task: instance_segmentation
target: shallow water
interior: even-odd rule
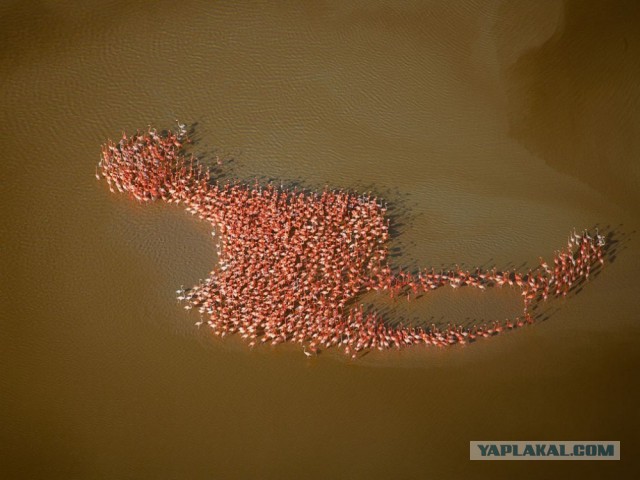
[[[639,466],[633,458],[639,443],[637,370],[640,365],[637,301],[639,194],[639,11],[635,2],[566,2],[555,6],[509,2],[339,3],[259,3],[162,2],[133,6],[126,2],[66,3],[6,2],[0,9],[0,116],[2,123],[2,320],[0,324],[0,477],[7,478],[517,478],[623,477]],[[615,235],[610,263],[576,295],[546,304],[546,322],[463,348],[374,352],[352,363],[333,353],[307,360],[296,347],[249,349],[236,339],[218,339],[192,325],[198,318],[175,305],[174,290],[204,277],[215,265],[214,243],[205,224],[168,205],[139,206],[94,180],[93,172],[103,140],[145,126],[171,127],[175,118],[196,125],[196,154],[227,158],[227,175],[376,192],[392,203],[397,224],[394,264],[406,266],[476,265],[527,268],[564,245],[569,230],[598,225]],[[622,462],[569,463],[468,462],[468,441],[485,440],[621,440]],[[518,301],[507,290],[480,292],[465,289],[390,307],[395,315],[455,322],[513,313]]]

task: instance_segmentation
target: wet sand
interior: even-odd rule
[[[565,478],[629,478],[638,465],[633,453],[638,444],[638,347],[639,189],[638,9],[633,2],[569,2],[555,7],[496,2],[355,5],[348,7],[329,2],[306,7],[281,2],[210,5],[206,2],[160,3],[153,7],[116,2],[70,7],[47,2],[14,2],[0,6],[0,116],[2,127],[2,311],[0,326],[0,476],[7,478],[401,478]],[[568,230],[599,225],[617,240],[613,261],[577,295],[548,304],[549,318],[538,325],[462,348],[372,353],[352,363],[335,354],[307,360],[296,347],[251,350],[235,339],[218,340],[192,324],[198,319],[177,306],[173,291],[205,277],[215,263],[214,245],[206,224],[168,205],[142,206],[113,194],[92,176],[102,141],[147,125],[171,127],[175,118],[197,125],[196,153],[231,157],[228,175],[377,192],[397,207],[396,265],[532,266],[564,244]],[[621,440],[622,462],[468,462],[468,441],[483,440]],[[511,316],[520,303],[505,291],[479,291],[436,292],[436,297],[390,307],[396,314],[456,322],[493,315]]]

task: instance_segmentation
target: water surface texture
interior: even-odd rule
[[[635,451],[640,448],[637,373],[640,366],[638,296],[640,196],[640,5],[633,1],[569,1],[561,2],[490,1],[428,2],[89,2],[7,1],[0,6],[1,237],[0,392],[0,477],[9,479],[206,478],[629,478],[638,468]],[[296,347],[250,349],[236,339],[219,339],[193,325],[199,318],[176,305],[175,289],[196,283],[215,266],[215,244],[205,223],[168,204],[139,205],[94,179],[102,142],[147,125],[173,128],[175,118],[196,126],[194,152],[208,159],[224,158],[229,177],[270,179],[317,190],[327,186],[383,195],[396,212],[392,263],[403,267],[460,265],[526,269],[564,245],[570,229],[600,226],[613,240],[606,267],[577,294],[545,304],[545,322],[460,348],[375,352],[353,361],[331,353],[308,359]],[[409,304],[372,298],[390,312],[392,322],[405,317],[446,323],[512,317],[520,312],[516,291],[443,290]],[[621,440],[622,462],[469,462],[469,440]]]

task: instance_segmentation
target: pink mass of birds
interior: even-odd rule
[[[212,224],[220,265],[194,288],[177,290],[178,299],[185,302],[185,309],[196,309],[207,318],[206,323],[218,336],[238,334],[252,346],[267,342],[273,345],[286,342],[301,343],[306,356],[316,355],[321,349],[335,347],[354,358],[361,352],[419,345],[446,346],[465,343],[534,322],[529,310],[532,302],[567,294],[574,284],[588,277],[596,262],[603,263],[604,237],[596,232],[571,233],[566,248],[558,251],[549,265],[542,260],[539,267],[526,273],[477,269],[472,271],[423,269],[417,273],[393,272],[388,263],[389,220],[385,217],[386,207],[374,197],[330,190],[314,193],[267,186],[214,181],[210,171],[184,152],[183,145],[189,141],[185,126],[179,123],[177,133],[168,132],[160,134],[154,129],[128,136],[124,133],[118,142],[108,141],[103,147],[95,177],[106,179],[112,192],[126,193],[141,202],[161,201],[184,205],[187,211]],[[388,326],[379,315],[357,303],[357,297],[369,291],[386,292],[389,296],[411,298],[447,285],[454,288],[465,286],[480,288],[508,285],[520,289],[523,301],[523,315],[515,319],[476,326],[451,325],[442,327]]]

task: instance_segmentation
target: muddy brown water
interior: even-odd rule
[[[0,354],[0,478],[566,478],[629,478],[637,471],[639,328],[638,299],[640,192],[640,9],[637,2],[308,2],[6,2],[0,6],[0,80],[2,235]],[[175,117],[197,126],[194,151],[210,159],[217,154],[229,159],[227,175],[377,192],[396,206],[395,264],[413,266],[469,265],[530,266],[563,245],[570,229],[599,226],[615,239],[606,267],[576,295],[546,305],[548,319],[529,328],[460,348],[373,353],[353,362],[331,353],[307,360],[296,347],[250,349],[235,339],[220,340],[193,325],[198,316],[175,305],[174,290],[195,283],[215,266],[214,245],[205,224],[169,205],[141,206],[109,191],[92,176],[103,140],[148,125],[171,127]],[[622,462],[469,462],[469,440],[621,440]],[[513,314],[519,302],[507,291],[461,291],[438,291],[433,297],[389,307],[392,315],[452,322]]]

